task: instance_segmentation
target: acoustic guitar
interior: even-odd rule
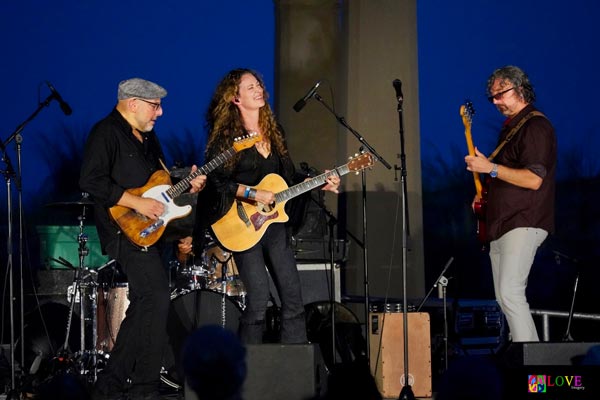
[[[159,240],[170,221],[187,216],[193,208],[189,205],[181,206],[175,204],[174,199],[189,189],[191,181],[199,175],[206,175],[233,157],[237,152],[249,148],[262,139],[259,134],[254,132],[245,136],[236,138],[231,148],[220,154],[212,160],[195,171],[175,185],[171,185],[171,181],[168,171],[158,170],[154,172],[144,186],[126,190],[131,194],[147,198],[152,198],[164,204],[164,213],[156,220],[148,218],[135,210],[124,206],[116,205],[108,209],[112,219],[130,241],[137,246],[146,247],[153,245]]]
[[[288,187],[284,179],[276,174],[267,174],[254,189],[275,192],[275,203],[271,206],[245,199],[236,199],[227,213],[220,219],[212,225],[213,233],[221,244],[231,251],[237,252],[247,250],[259,242],[270,224],[286,222],[289,218],[284,209],[286,202],[291,199],[326,183],[327,178],[331,176],[342,176],[350,172],[358,172],[373,165],[375,160],[371,153],[364,153],[354,157],[346,164],[293,186]]]

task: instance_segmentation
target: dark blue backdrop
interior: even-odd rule
[[[180,2],[172,4],[151,0],[136,2],[58,0],[51,2],[25,1],[1,3],[0,10],[1,55],[0,76],[4,90],[0,118],[0,135],[4,140],[36,109],[38,98],[44,99],[50,93],[43,82],[49,80],[74,109],[72,116],[64,117],[55,101],[23,129],[23,187],[26,197],[34,196],[45,177],[45,166],[37,162],[40,151],[47,152],[64,144],[64,127],[83,138],[92,123],[106,114],[115,102],[116,86],[121,79],[138,76],[157,81],[169,90],[164,113],[156,129],[165,138],[189,130],[200,135],[204,111],[215,83],[229,68],[247,65],[264,73],[269,88],[273,88],[274,48],[274,6],[272,1]],[[490,153],[495,141],[495,131],[502,118],[484,98],[485,79],[494,68],[507,64],[519,65],[529,73],[538,94],[538,104],[555,123],[559,138],[561,161],[568,154],[570,164],[562,163],[558,173],[562,177],[575,173],[589,176],[597,173],[600,166],[594,154],[598,143],[598,121],[594,118],[595,96],[600,90],[595,74],[600,69],[597,42],[600,7],[594,0],[575,0],[567,4],[561,1],[460,1],[428,0],[418,2],[418,29],[422,155],[424,164],[441,157],[455,163],[457,154],[464,154],[464,137],[458,108],[467,98],[473,101],[476,112],[473,128],[474,139],[483,151]],[[42,134],[53,138],[52,149],[36,140]],[[436,184],[435,177],[424,175],[425,186]]]

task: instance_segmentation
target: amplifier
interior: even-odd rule
[[[489,351],[497,351],[506,342],[508,333],[504,315],[499,306],[495,300],[457,300],[455,316],[455,331],[459,343],[466,351],[478,349]]]
[[[305,305],[311,303],[330,300],[331,286],[331,269],[329,263],[318,263],[314,264],[297,264],[300,278],[303,300]],[[340,270],[339,265],[334,264],[334,284],[335,301],[341,302],[340,277]],[[271,278],[269,281],[271,293],[279,306],[281,304],[280,300]]]
[[[291,245],[298,263],[319,263],[330,262],[331,258],[329,247],[329,240],[327,237],[315,238],[310,238],[292,237],[292,241]],[[341,239],[335,239],[333,242],[333,252],[334,262],[339,263],[345,262],[347,259],[349,242]]]

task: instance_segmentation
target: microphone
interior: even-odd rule
[[[321,81],[318,81],[309,91],[304,97],[297,101],[293,107],[293,109],[297,112],[301,111],[302,109],[310,98],[313,97],[321,83]]]
[[[402,84],[400,80],[398,79],[396,79],[393,81],[393,85],[395,89],[398,102],[402,102],[403,100],[402,88]]]
[[[72,110],[70,106],[65,102],[61,96],[48,80],[46,83],[48,87],[52,93],[52,95],[59,103],[60,107],[65,115],[67,115],[67,116],[72,114]]]

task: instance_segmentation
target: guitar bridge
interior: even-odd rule
[[[139,233],[141,238],[145,238],[157,230],[164,225],[164,220],[160,219],[154,223],[150,225]]]

